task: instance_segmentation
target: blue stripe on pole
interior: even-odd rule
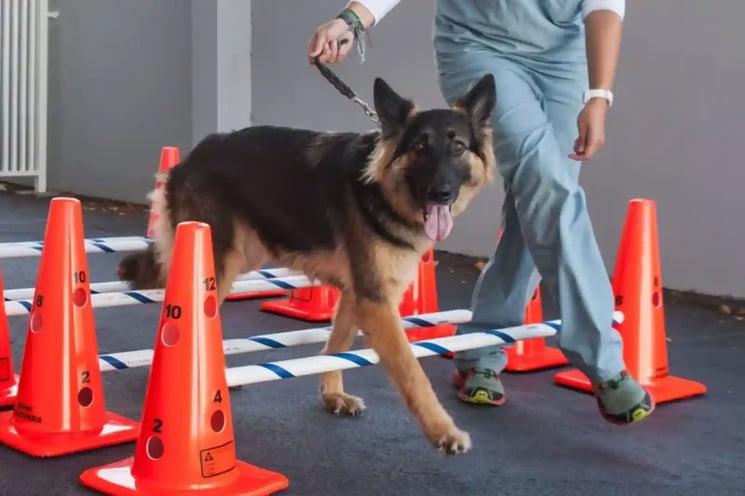
[[[95,240],[92,244],[96,247],[107,253],[112,253],[116,251],[107,245],[101,242],[95,242]]]
[[[292,373],[285,369],[281,367],[271,363],[262,363],[257,365],[267,369],[271,371],[281,378],[285,379],[290,378],[296,377]]]
[[[287,346],[274,340],[269,338],[259,337],[261,338],[248,338],[248,340],[267,346],[271,348],[283,348]]]
[[[141,303],[154,303],[155,301],[142,294],[137,292],[136,292],[129,291],[121,293],[127,295],[140,302]]]
[[[426,320],[416,317],[405,317],[404,320],[405,320],[416,325],[420,327],[431,327],[435,325],[435,324]]]
[[[268,270],[263,269],[261,270],[257,270],[256,272],[260,274],[266,278],[273,278],[275,277],[273,273],[272,272]]]
[[[342,353],[329,354],[329,356],[332,356],[340,358],[345,359],[360,366],[369,366],[373,364],[363,357],[353,353],[342,352]]]
[[[561,330],[561,324],[553,322],[546,322],[545,324],[553,329],[558,332]]]
[[[23,306],[26,310],[30,312],[32,308],[32,304],[30,301],[22,300],[18,300],[17,303]]]
[[[99,355],[99,359],[103,360],[108,363],[116,369],[120,370],[129,368],[128,366],[119,360],[111,356],[105,355]]]
[[[273,284],[283,289],[291,290],[293,289],[297,289],[295,286],[284,281],[276,279],[267,279],[266,282]]]
[[[487,331],[484,331],[488,334],[491,334],[500,338],[506,343],[511,344],[515,342],[515,339],[511,336],[503,332],[495,330],[491,330]]]
[[[440,354],[450,353],[450,350],[438,344],[427,342],[412,342],[416,345],[434,352]]]

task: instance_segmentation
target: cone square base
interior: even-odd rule
[[[231,294],[226,297],[226,300],[231,301],[237,301],[259,299],[264,298],[279,297],[288,295],[286,290],[278,289],[280,290],[259,292],[239,293]]]
[[[707,388],[704,384],[694,381],[674,376],[666,376],[665,378],[640,383],[649,392],[653,399],[657,404],[685,399],[706,394]],[[592,388],[589,380],[583,373],[575,369],[569,371],[558,373],[554,376],[555,383],[563,386],[588,392],[592,392]]]
[[[306,310],[294,305],[290,299],[281,299],[281,300],[262,302],[260,308],[263,311],[278,314],[292,318],[313,322],[321,322],[330,321],[333,315],[333,311],[329,311],[325,312],[317,310],[313,311]]]
[[[163,488],[154,486],[146,487],[137,487],[137,483],[131,474],[131,468],[134,462],[134,456],[113,463],[88,469],[80,475],[80,480],[83,485],[104,494],[115,496],[135,495],[140,496],[184,496],[189,495],[212,496],[264,496],[274,494],[289,487],[289,480],[282,474],[251,465],[237,460],[235,468],[238,472],[238,476],[233,484],[202,488]],[[210,484],[210,480],[205,478],[205,484]]]
[[[4,407],[13,406],[16,400],[18,390],[19,376],[15,373],[15,384],[9,387],[6,387],[0,390],[0,407]]]
[[[521,355],[515,353],[514,348],[505,349],[508,358],[505,371],[512,372],[524,372],[552,368],[567,365],[570,363],[560,349],[546,346],[538,352]]]
[[[55,457],[112,446],[135,441],[139,433],[139,423],[110,412],[105,412],[105,422],[102,430],[98,433],[58,433],[54,434],[33,432],[26,434],[22,434],[17,431],[13,422],[14,415],[12,410],[5,412],[0,412],[0,443],[34,457]]]

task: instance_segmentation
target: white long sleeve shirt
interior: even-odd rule
[[[610,10],[617,13],[623,19],[625,15],[625,0],[583,0],[582,5],[582,17],[583,19],[590,13],[597,10]],[[374,24],[379,23],[393,8],[399,4],[401,0],[357,0],[362,4],[370,11],[374,18]]]

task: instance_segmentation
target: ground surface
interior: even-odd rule
[[[468,495],[523,496],[612,495],[719,496],[745,494],[745,390],[742,379],[745,374],[745,323],[738,317],[668,302],[666,307],[671,371],[677,375],[702,381],[710,388],[706,397],[661,406],[653,416],[638,426],[619,428],[602,421],[590,396],[552,385],[553,370],[505,377],[509,403],[501,409],[475,408],[458,402],[449,384],[451,362],[435,356],[421,361],[444,405],[474,440],[474,449],[463,457],[443,458],[425,442],[379,366],[346,371],[347,390],[364,397],[369,408],[360,419],[337,418],[322,411],[317,392],[317,375],[248,386],[231,394],[238,458],[287,475],[291,485],[284,495],[323,496],[403,495],[408,496]],[[79,473],[89,467],[117,460],[133,454],[134,443],[55,459],[37,460],[0,445],[0,496],[96,494],[78,484]],[[95,310],[100,353],[152,348],[160,307],[153,304]],[[0,192],[0,242],[41,240],[43,236],[48,200]],[[259,312],[257,301],[229,302],[223,309],[223,331],[225,338],[319,326]],[[441,309],[466,308],[477,273],[472,260],[439,253],[437,271]],[[149,368],[104,373],[107,408],[139,421]],[[142,235],[148,218],[142,211],[84,210],[86,237]],[[38,258],[1,260],[6,289],[34,286]],[[230,366],[314,355],[321,345],[227,357]],[[119,254],[89,255],[91,281],[112,281]],[[11,317],[10,324],[16,369],[20,368],[27,318]]]

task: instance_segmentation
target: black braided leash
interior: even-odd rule
[[[357,96],[353,90],[340,79],[336,74],[323,64],[316,58],[315,63],[316,66],[324,78],[328,80],[340,93],[360,106],[361,106],[366,115],[374,122],[378,123],[378,117],[376,112],[365,102]]]
[[[347,85],[332,71],[326,66],[319,61],[319,57],[315,57],[314,63],[323,77],[328,81],[343,95],[361,107],[365,113],[372,121],[377,123],[379,120],[377,114],[368,104],[358,97],[354,91]],[[365,48],[369,41],[367,34],[364,27],[355,13],[346,7],[336,18],[344,20],[353,32],[355,40],[357,44],[359,53],[364,63],[365,56]],[[339,48],[349,41],[345,39],[338,42]]]

